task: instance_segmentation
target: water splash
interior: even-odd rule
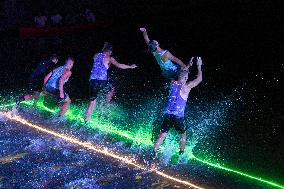
[[[153,137],[150,135],[153,131],[153,123],[155,123],[157,117],[162,114],[159,110],[158,106],[161,104],[163,99],[158,98],[145,105],[137,105],[135,111],[130,112],[123,112],[124,116],[119,117],[124,120],[123,124],[117,124],[117,122],[113,121],[112,116],[107,115],[106,118],[97,116],[100,114],[95,113],[90,125],[87,127],[90,129],[94,129],[97,131],[131,141],[134,148],[139,147],[139,150],[152,148],[153,142]],[[191,110],[186,115],[191,118],[186,121],[191,127],[190,131],[192,133],[187,142],[186,150],[189,155],[184,157],[194,158],[206,164],[207,161],[201,160],[192,155],[198,153],[203,153],[204,151],[198,151],[200,145],[204,140],[212,135],[212,130],[222,127],[228,126],[224,123],[226,119],[226,114],[233,105],[233,100],[228,98],[222,101],[216,101],[209,104],[201,101],[200,103],[192,102]],[[166,165],[170,162],[168,157],[174,154],[178,148],[179,140],[176,133],[172,132],[168,137],[161,149],[161,155],[165,157],[166,161],[164,162]],[[68,121],[75,122],[81,122],[84,116],[84,108],[73,104],[67,114]],[[38,108],[52,113],[57,111],[46,107],[45,107],[39,103]],[[119,114],[114,105],[106,114],[117,112],[118,116]],[[132,115],[132,120],[137,120],[134,124],[130,121],[125,119]],[[181,156],[178,161],[185,162],[185,158]],[[170,145],[172,149],[168,150],[164,147]],[[219,164],[214,164],[214,167],[219,167]],[[30,105],[28,101],[24,104]],[[210,155],[206,160],[211,159]],[[210,151],[205,151],[205,153],[210,153]],[[101,115],[105,115],[103,111]],[[211,135],[207,135],[209,131]],[[248,174],[240,174],[244,176]],[[208,165],[213,166],[213,163],[212,165],[208,163]],[[208,146],[211,144],[204,144]]]

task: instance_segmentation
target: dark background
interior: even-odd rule
[[[88,79],[94,53],[100,50],[104,41],[110,41],[114,46],[114,56],[119,62],[129,64],[135,63],[139,67],[135,70],[125,70],[111,69],[117,88],[116,100],[137,98],[146,101],[156,94],[164,82],[157,64],[152,56],[148,52],[138,27],[147,27],[150,38],[160,41],[161,47],[169,50],[185,62],[189,60],[191,56],[202,56],[204,63],[203,69],[204,79],[202,85],[191,93],[191,99],[196,98],[205,103],[221,100],[225,97],[238,98],[242,99],[228,115],[231,126],[224,132],[220,132],[217,137],[210,141],[212,148],[211,153],[219,154],[229,164],[236,162],[241,169],[250,169],[261,175],[274,179],[283,184],[284,166],[283,123],[283,73],[284,69],[283,56],[283,36],[281,24],[283,20],[283,5],[282,1],[222,0],[218,1],[196,0],[158,0],[154,1],[146,0],[138,0],[94,1],[7,1],[1,2],[1,42],[0,51],[1,69],[0,73],[1,85],[1,91],[8,90],[18,90],[24,88],[26,79],[42,57],[55,52],[59,54],[61,64],[66,55],[73,55],[76,60],[73,70],[73,75],[68,88],[71,98],[87,100],[88,94]],[[112,20],[112,25],[107,29],[48,37],[21,39],[17,28],[32,25],[33,16],[40,10],[51,12],[55,9],[61,11],[63,15],[69,12],[81,12],[86,7],[92,8],[98,19],[105,19]],[[141,93],[145,98],[140,98]],[[219,150],[218,146],[224,149]]]

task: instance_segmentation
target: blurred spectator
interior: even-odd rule
[[[46,26],[47,18],[44,14],[40,13],[36,16],[35,15],[34,21],[37,27],[45,27]]]
[[[89,9],[86,9],[84,14],[85,18],[88,23],[94,23],[95,21],[95,16],[93,12]]]
[[[58,13],[57,14],[51,15],[50,20],[51,20],[51,24],[54,25],[60,25],[62,20],[62,16]]]

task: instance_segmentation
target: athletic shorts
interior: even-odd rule
[[[109,80],[107,84],[106,91],[107,93],[111,92],[113,89],[114,88],[112,83],[111,83]]]
[[[178,117],[175,115],[169,114],[165,114],[164,117],[162,125],[161,132],[166,133],[168,132],[170,128],[173,128],[181,134],[185,133],[187,129],[187,127],[184,123],[184,118],[182,117]]]
[[[30,78],[29,80],[28,87],[29,85],[29,90],[33,92],[41,92],[43,87],[43,84],[44,82],[42,78]]]
[[[60,90],[52,87],[46,87],[46,91],[50,94],[54,96],[57,100],[58,103],[60,103],[66,100],[69,96],[65,91],[64,93],[64,97],[62,100],[60,97]]]
[[[102,91],[107,90],[108,86],[108,81],[106,80],[96,80],[92,79],[94,80],[90,80],[90,84],[89,88],[90,94],[90,99],[91,101],[95,100],[98,96],[99,92],[104,92]]]

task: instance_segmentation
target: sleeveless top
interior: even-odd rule
[[[62,75],[62,71],[64,70],[65,66],[61,66],[59,67],[53,71],[52,75],[51,76],[47,82],[46,86],[49,87],[56,88],[54,89],[59,89],[59,82],[60,78]],[[65,83],[69,80],[68,79],[63,82]]]
[[[182,86],[182,84],[176,81],[172,84],[169,97],[168,102],[166,106],[165,111],[164,113],[169,114],[176,115],[174,116],[180,117],[184,117],[184,112],[186,105],[187,100],[185,100],[181,97],[180,93]]]
[[[101,53],[99,53],[94,60],[93,66],[90,77],[89,81],[90,80],[94,80],[92,79],[99,80],[107,80],[108,76],[107,70],[108,70],[103,63],[103,60],[105,56],[105,54]]]
[[[173,71],[177,71],[178,68],[177,67],[171,60],[168,60],[164,62],[161,57],[168,51],[166,50],[163,51],[159,53],[155,52],[153,54],[160,67],[163,70],[161,71],[166,71],[170,70]]]

